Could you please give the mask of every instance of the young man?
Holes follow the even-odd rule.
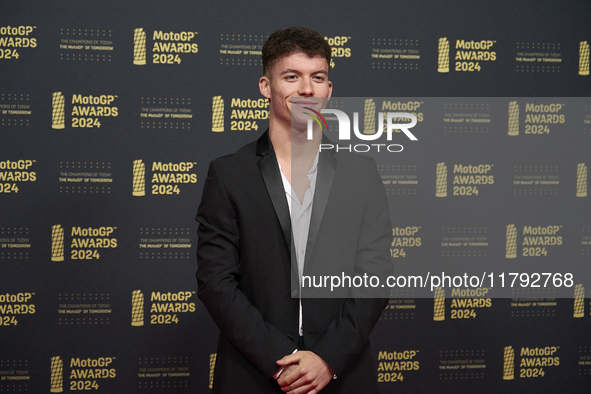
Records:
[[[269,100],[269,129],[255,142],[245,146],[233,155],[220,158],[211,163],[198,213],[198,293],[220,330],[220,336],[214,376],[214,393],[332,393],[378,393],[376,375],[368,338],[388,299],[342,298],[302,299],[292,279],[302,275],[320,272],[314,262],[335,259],[357,269],[363,260],[376,265],[390,266],[389,245],[391,241],[391,227],[386,196],[373,160],[348,153],[338,153],[317,149],[323,136],[317,131],[310,142],[307,138],[306,121],[302,120],[292,128],[292,109],[321,107],[332,94],[332,83],[328,80],[331,49],[321,35],[309,29],[294,27],[274,32],[263,46],[264,76],[259,79],[260,92]]]

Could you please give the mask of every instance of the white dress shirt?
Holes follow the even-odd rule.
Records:
[[[306,191],[304,197],[303,202],[300,202],[295,192],[281,170],[281,164],[278,162],[290,213],[296,258],[298,267],[299,279],[300,286],[303,273],[305,256],[312,210],[313,200],[317,177],[317,172],[319,153],[317,151],[313,164],[307,174],[309,182],[309,187]],[[303,337],[303,324],[301,294],[301,289],[300,287],[299,315],[299,335]],[[285,367],[281,367],[276,375],[276,380],[279,376]],[[333,374],[332,379],[337,379],[337,375]],[[295,348],[294,353],[299,349]]]
[[[300,282],[303,274],[307,243],[312,210],[313,200],[317,176],[318,156],[318,151],[312,165],[307,175],[309,182],[309,186],[306,191],[301,204],[295,192],[281,170],[281,165],[279,164],[280,171],[290,212],[293,238]],[[299,335],[303,336],[302,306],[300,297],[299,320]]]

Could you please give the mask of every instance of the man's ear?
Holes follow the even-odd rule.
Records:
[[[259,80],[259,88],[261,93],[265,98],[270,99],[271,97],[271,90],[270,86],[271,82],[268,77],[264,76],[262,76]]]

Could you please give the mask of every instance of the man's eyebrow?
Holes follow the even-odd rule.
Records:
[[[294,69],[284,69],[286,70],[282,71],[280,75],[283,75],[289,73],[300,74],[302,73],[298,70]],[[323,74],[328,75],[328,73],[326,70],[322,69],[310,73],[313,74]]]
[[[298,70],[294,69],[285,69],[285,70],[281,72],[281,75],[289,73],[301,74],[300,73]]]
[[[324,70],[325,69],[321,69],[312,73],[313,74],[323,74],[328,75],[328,71]]]

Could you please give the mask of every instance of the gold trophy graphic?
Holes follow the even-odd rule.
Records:
[[[63,94],[60,92],[54,92],[52,96],[52,129],[65,129],[65,100]]]
[[[504,348],[504,352],[503,375],[503,380],[514,380],[514,350],[511,345]]]
[[[59,262],[64,261],[64,231],[60,224],[52,226],[52,234],[51,238],[52,242],[51,253],[51,261]]]
[[[139,160],[134,160],[133,165],[133,187],[132,196],[145,196],[145,165],[140,158]]]
[[[438,73],[445,73],[449,72],[449,42],[446,37],[441,37],[443,38],[439,38],[438,53]]]
[[[224,132],[224,101],[221,96],[214,96],[212,99],[212,132]]]
[[[217,358],[217,353],[212,353],[211,355],[210,353],[209,364],[209,388],[212,389],[213,387],[214,372],[216,360]]]
[[[509,102],[508,119],[508,136],[519,136],[519,106],[516,100]]]
[[[584,317],[584,288],[582,284],[577,284],[576,286],[575,284],[574,297],[574,315],[572,315],[576,318],[580,318]]]
[[[144,297],[141,290],[134,290],[132,293],[132,300],[131,323],[132,326],[144,326]]]
[[[506,258],[517,258],[517,230],[514,224],[506,225]]]
[[[59,356],[51,357],[51,364],[50,371],[51,375],[50,388],[50,392],[55,393],[59,393],[63,392],[63,362]]]
[[[577,165],[577,171],[576,194],[577,197],[587,197],[587,168],[584,162]]]
[[[445,290],[441,287],[436,287],[434,293],[434,312],[433,321],[441,321],[445,320]]]
[[[589,45],[587,41],[580,41],[579,60],[579,75],[585,76],[589,75],[590,59],[590,49]]]
[[[440,162],[442,163],[437,163],[436,168],[436,197],[447,197],[447,167],[444,162]]]
[[[146,34],[143,30],[143,28],[135,28],[134,31],[134,46],[133,61],[134,65],[146,65]]]
[[[376,109],[375,103],[373,99],[366,99],[364,107],[364,134],[376,134],[375,121],[375,107]]]

